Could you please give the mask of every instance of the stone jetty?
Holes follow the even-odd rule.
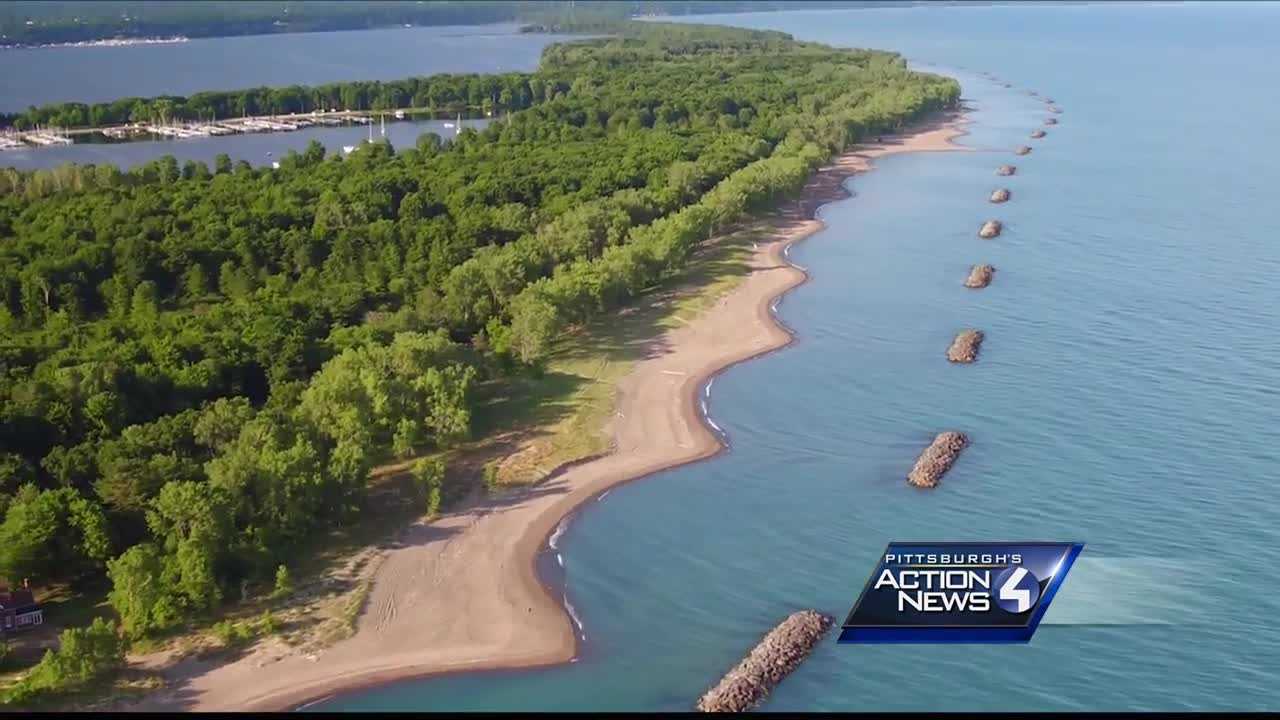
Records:
[[[997,169],[996,174],[1000,176],[1013,176],[1016,172],[1016,166],[1010,165],[1002,165]]]
[[[1032,149],[1028,146],[1020,146],[1014,150],[1016,155],[1026,155],[1030,153]]]
[[[908,484],[923,488],[933,488],[938,485],[942,477],[951,467],[961,452],[968,444],[968,437],[961,432],[948,431],[938,434],[932,442],[921,454],[907,477]]]
[[[998,220],[988,220],[981,228],[978,234],[980,238],[989,239],[997,237],[1002,232],[1002,223]]]
[[[832,625],[832,618],[813,610],[803,610],[790,615],[764,637],[738,665],[727,673],[716,686],[706,692],[696,703],[696,709],[703,712],[744,712],[754,707],[764,700],[772,690],[806,658]]]
[[[965,287],[975,289],[981,289],[987,287],[992,280],[995,269],[991,264],[980,264],[972,266],[971,270],[964,283]]]
[[[1041,129],[1037,129],[1030,134],[1031,139],[1039,139],[1045,137],[1047,134],[1045,130]]]
[[[1009,200],[1011,196],[1009,189],[1001,188],[992,192],[989,198],[989,202],[994,203],[1003,203]]]
[[[950,362],[967,364],[975,361],[984,337],[983,331],[966,328],[957,334],[947,351],[947,357]]]

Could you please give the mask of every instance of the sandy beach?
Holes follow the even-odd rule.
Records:
[[[801,196],[768,221],[768,242],[759,242],[750,260],[750,271],[731,292],[686,324],[653,339],[646,355],[618,385],[612,454],[571,467],[531,487],[406,529],[380,565],[353,636],[311,656],[269,642],[224,665],[190,658],[164,671],[168,685],[131,708],[139,710],[283,710],[361,686],[438,673],[546,665],[568,662],[577,652],[578,631],[561,602],[561,589],[544,587],[535,571],[535,561],[562,520],[583,503],[618,484],[719,454],[725,447],[699,410],[699,396],[709,379],[730,366],[787,346],[793,336],[773,318],[773,301],[807,280],[806,273],[785,261],[785,247],[825,227],[812,217],[818,206],[847,196],[842,183],[850,176],[870,169],[875,158],[898,153],[965,149],[950,142],[962,133],[963,118],[951,115],[922,126],[918,131],[856,148],[815,174]]]

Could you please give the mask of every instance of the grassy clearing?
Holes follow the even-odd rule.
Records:
[[[611,444],[610,422],[615,411],[616,386],[657,336],[687,323],[735,287],[748,272],[753,243],[760,240],[761,231],[755,224],[724,236],[702,250],[688,271],[663,287],[650,290],[632,306],[596,320],[560,338],[543,373],[504,381],[499,386],[486,389],[490,396],[476,417],[486,436],[500,438],[510,432],[519,433],[518,449],[488,460],[484,469],[491,488],[536,483],[561,465],[607,452]]]

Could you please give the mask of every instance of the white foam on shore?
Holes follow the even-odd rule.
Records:
[[[586,636],[583,624],[578,616],[574,607],[568,599],[566,594],[564,598],[563,603],[567,611],[578,630],[582,640],[586,641]]]
[[[711,393],[712,384],[714,383],[714,377],[709,379],[704,389],[706,398],[709,398]]]
[[[714,428],[718,432],[722,433],[724,432],[722,428],[716,424],[714,420],[708,417],[706,419],[709,425]]]
[[[548,543],[550,548],[554,550],[558,550],[558,543],[560,538],[567,529],[569,519],[567,515],[557,526],[556,529],[550,537]]]
[[[611,489],[604,492],[597,498],[597,502],[602,502],[607,496],[611,491]]]
[[[565,567],[564,566],[564,563],[563,556],[559,553],[557,551],[556,558],[558,563],[561,568]]]
[[[294,708],[294,712],[300,711],[305,709],[325,702],[335,697],[333,693],[298,706]]]

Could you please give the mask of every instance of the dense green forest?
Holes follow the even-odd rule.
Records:
[[[704,26],[631,23],[617,37],[551,45],[536,72],[493,79],[527,108],[448,142],[427,133],[410,149],[367,143],[346,157],[329,157],[318,144],[284,158],[276,171],[220,158],[213,168],[168,157],[127,172],[101,165],[0,175],[0,577],[39,584],[110,577],[112,603],[130,637],[157,632],[236,600],[243,581],[261,587],[313,536],[352,521],[362,511],[368,474],[374,463],[429,454],[469,438],[478,386],[537,369],[551,341],[565,330],[633,300],[681,268],[699,243],[749,212],[766,209],[800,187],[820,163],[866,135],[888,131],[959,100],[954,80],[910,71],[898,55],[796,42],[784,34]],[[424,477],[424,493],[439,497],[441,472]]]
[[[548,26],[594,17],[618,20],[630,16],[757,11],[802,7],[853,7],[912,4],[898,0],[555,0],[431,0],[426,2],[406,0],[277,0],[269,2],[246,2],[242,0],[79,0],[52,2],[45,0],[11,0],[0,4],[0,45],[78,42],[113,37],[145,37],[178,35],[204,37],[359,29],[404,25],[448,25],[522,21]]]
[[[73,102],[49,104],[20,113],[0,114],[0,127],[33,128],[37,126],[69,128],[123,124],[134,122],[167,122],[224,119],[253,115],[275,115],[310,112],[314,110],[384,110],[415,107],[437,111],[476,110],[488,113],[522,109],[546,99],[559,89],[548,84],[531,88],[524,74],[489,75],[461,74],[414,78],[388,82],[374,81],[339,82],[316,86],[263,87],[242,90],[201,92],[189,97],[171,96],[148,98],[126,98],[91,105]]]

